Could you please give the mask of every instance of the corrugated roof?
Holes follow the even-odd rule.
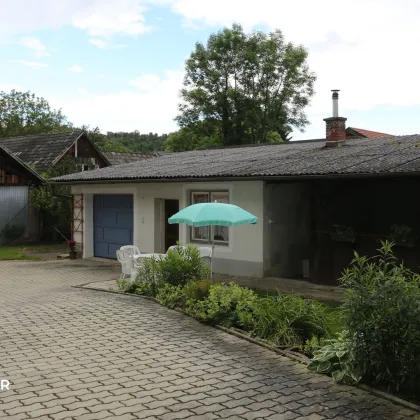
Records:
[[[152,158],[157,156],[157,154],[149,154],[137,152],[102,152],[110,163],[112,165],[118,165],[133,162],[139,161],[145,159]]]
[[[154,158],[117,166],[68,175],[55,179],[59,182],[69,181],[74,182],[82,182],[124,180],[201,179],[240,177],[256,177],[260,178],[277,176],[330,175],[368,174],[414,172],[420,172],[420,135],[410,135],[373,139],[354,139],[347,142],[345,146],[334,148],[325,148],[325,141],[298,141],[274,145],[268,145],[200,150],[169,154]]]
[[[65,132],[54,134],[50,134],[30,135],[10,138],[0,139],[0,142],[18,157],[27,164],[34,165],[39,172],[53,165],[55,160],[61,157],[84,132],[79,129],[74,131]]]

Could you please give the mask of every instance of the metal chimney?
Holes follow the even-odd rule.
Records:
[[[333,117],[337,117],[339,116],[338,111],[338,104],[339,94],[337,93],[341,90],[332,90],[333,94],[332,93],[333,111]]]

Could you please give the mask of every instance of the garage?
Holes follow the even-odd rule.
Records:
[[[94,195],[94,202],[93,214],[94,224],[94,255],[97,257],[109,258],[116,259],[116,252],[121,246],[126,245],[133,244],[133,195]]]

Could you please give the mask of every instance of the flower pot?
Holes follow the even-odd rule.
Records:
[[[69,256],[71,260],[73,260],[77,258],[77,252],[75,251],[69,251]]]

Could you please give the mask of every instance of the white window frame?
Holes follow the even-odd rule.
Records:
[[[191,190],[189,196],[190,204],[196,204],[194,200],[194,195],[204,195],[204,194],[208,196],[208,202],[214,202],[214,195],[225,195],[227,198],[227,203],[229,203],[230,190],[222,190],[216,189],[214,190],[205,190],[207,191],[199,190]],[[194,243],[208,244],[212,243],[210,236],[211,229],[208,226],[208,239],[194,238],[194,227],[190,227],[189,234],[190,238],[190,242]],[[225,246],[229,246],[229,228],[225,227],[227,230],[228,241],[216,240],[213,242],[216,244]]]

